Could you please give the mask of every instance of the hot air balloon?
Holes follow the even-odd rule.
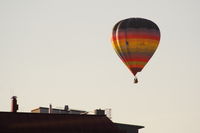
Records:
[[[123,62],[129,69],[135,77],[134,82],[135,83],[139,82],[136,76],[137,72],[141,72],[144,67],[153,55],[157,48],[159,44],[160,38],[160,31],[157,25],[153,22],[149,20],[142,18],[130,18],[119,21],[116,25],[115,23],[115,25],[112,32],[112,42],[114,49],[120,58]]]

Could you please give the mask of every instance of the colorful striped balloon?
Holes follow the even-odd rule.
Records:
[[[160,31],[157,25],[153,22],[149,20],[142,18],[129,18],[119,22],[114,26],[112,36],[112,43],[115,50],[118,55],[124,63],[130,70],[133,74],[135,77],[138,71],[139,73],[144,67],[153,55],[158,46],[160,39]],[[137,82],[137,78],[135,78],[135,82]]]

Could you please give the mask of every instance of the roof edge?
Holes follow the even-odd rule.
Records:
[[[114,124],[127,126],[134,127],[136,127],[137,129],[146,128],[144,126],[136,125],[126,124],[113,122]]]

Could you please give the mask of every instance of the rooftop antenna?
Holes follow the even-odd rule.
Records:
[[[105,111],[106,116],[110,119],[112,119],[112,112],[111,108],[106,108]]]

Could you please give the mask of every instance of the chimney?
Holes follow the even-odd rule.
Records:
[[[95,115],[105,115],[105,110],[97,109],[95,111]]]
[[[50,103],[49,108],[49,114],[53,113],[52,112],[52,105]]]
[[[18,109],[17,98],[18,97],[14,96],[10,99],[12,99],[12,108],[11,112],[16,113]]]

